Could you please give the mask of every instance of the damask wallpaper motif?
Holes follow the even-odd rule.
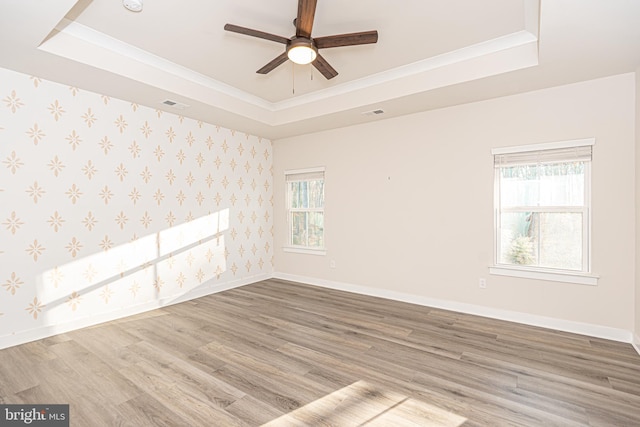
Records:
[[[201,295],[226,286],[251,282],[272,275],[272,148],[269,140],[73,88],[0,68],[0,347],[11,344],[29,331],[54,330],[56,325],[90,324],[92,318],[113,318],[184,298],[189,292]]]

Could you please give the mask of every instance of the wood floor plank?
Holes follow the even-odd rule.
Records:
[[[239,389],[273,407],[277,410],[287,413],[298,408],[304,404],[297,394],[298,390],[286,389],[278,386],[278,381],[273,379],[269,380],[264,377],[230,365],[220,368],[216,373],[217,377]]]
[[[249,425],[254,426],[261,426],[284,415],[285,413],[271,405],[250,395],[246,395],[242,398],[237,400],[224,409],[228,412]]]
[[[73,369],[72,362],[68,362],[60,358],[57,358],[44,363],[36,369],[36,373],[42,380],[36,389],[34,397],[39,396],[37,401],[14,400],[10,403],[47,403],[69,404],[70,418],[79,425],[109,426],[114,424],[117,414],[104,402],[108,402],[108,396],[112,396],[115,390],[108,391],[94,388],[91,384],[86,382],[84,377]],[[15,395],[24,398],[26,394]]]
[[[121,404],[117,408],[117,413],[120,415],[123,426],[149,426],[168,427],[185,426],[189,424],[188,421],[180,417],[148,394],[144,394]]]
[[[2,350],[0,361],[0,396],[7,396],[37,386],[40,381],[37,375],[36,368],[43,363],[41,356],[41,346],[37,345],[39,343],[30,343]],[[32,349],[39,349],[32,353]]]
[[[284,353],[302,360],[308,360],[314,363],[319,367],[336,375],[354,375],[359,379],[365,380],[378,383],[386,384],[397,389],[401,389],[410,385],[415,375],[415,370],[388,361],[376,359],[370,356],[364,355],[353,357],[343,354],[334,354],[326,353],[321,350],[309,348],[295,343],[288,343],[279,349]]]
[[[103,361],[95,354],[90,352],[74,341],[68,341],[51,346],[52,351],[57,355],[59,359],[64,360],[77,374],[79,378],[83,378],[84,385],[91,390],[99,390],[99,394],[103,400],[118,404],[130,399],[134,398],[141,394],[140,390],[134,383],[124,376],[116,374],[110,366]]]
[[[461,399],[468,403],[469,408],[473,408],[474,414],[484,413],[485,418],[492,419],[496,424],[537,426],[544,425],[571,426],[579,426],[584,424],[556,414],[541,410],[535,406],[523,403],[501,392],[491,393],[481,389],[477,389],[461,382],[422,374],[417,374],[414,383],[424,388],[434,391],[451,399]]]
[[[629,376],[625,376],[626,380],[625,380],[611,376],[609,378],[612,387],[616,390],[640,396],[640,383],[638,383],[639,378],[634,378]]]
[[[594,386],[588,383],[579,383],[570,379],[557,376],[553,379],[547,378],[528,376],[520,376],[518,379],[518,388],[536,393],[543,396],[550,396],[560,401],[564,401],[580,405],[590,409],[598,409],[604,411],[614,411],[614,413],[626,416],[633,418],[639,416],[640,404],[640,397],[632,394],[623,392],[609,388]]]
[[[0,403],[69,403],[73,426],[439,426],[447,427],[500,426],[640,426],[640,356],[628,344],[334,290],[280,280],[269,280],[0,351]]]
[[[173,384],[188,389],[192,389],[199,399],[211,402],[212,404],[221,408],[225,408],[235,401],[244,397],[245,393],[230,385],[218,379],[210,373],[201,370],[196,366],[182,359],[176,358],[168,363],[162,363],[153,365],[153,370],[166,378],[171,378],[175,380]]]

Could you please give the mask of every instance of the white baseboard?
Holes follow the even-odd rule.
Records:
[[[45,325],[32,329],[0,337],[0,349],[6,348],[45,338],[110,321],[121,319],[130,316],[194,299],[257,282],[271,278],[272,274],[261,274],[219,284],[209,281],[182,295],[175,295],[114,311],[86,317],[69,322],[52,325]]]
[[[634,335],[633,333],[633,339],[632,344],[638,354],[640,355],[640,335],[637,334],[639,333],[635,333]]]
[[[436,299],[382,289],[331,281],[315,278],[275,272],[273,277],[279,279],[366,295],[458,312],[514,322],[534,326],[541,327],[627,343],[632,343],[633,334],[629,331],[621,329],[536,315],[499,309],[447,300]],[[640,347],[637,335],[636,337],[636,350]]]
[[[54,325],[45,325],[34,329],[0,337],[0,349],[14,346],[110,321],[119,319],[231,289],[274,278],[366,295],[481,316],[601,338],[632,344],[636,351],[640,354],[640,336],[626,330],[523,313],[445,300],[436,299],[387,290],[309,277],[276,272],[272,275],[262,274],[220,284],[205,284],[185,294],[163,298],[124,309]]]

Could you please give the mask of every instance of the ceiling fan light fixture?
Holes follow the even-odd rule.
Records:
[[[310,39],[298,38],[294,38],[289,45],[287,51],[287,55],[289,59],[293,62],[297,64],[304,65],[308,64],[312,62],[316,59],[317,55],[317,49],[313,43]]]

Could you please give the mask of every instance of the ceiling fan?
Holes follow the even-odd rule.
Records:
[[[258,70],[257,73],[262,74],[268,73],[289,59],[298,64],[306,64],[311,63],[326,79],[331,79],[339,74],[318,52],[319,49],[377,43],[378,37],[377,30],[313,38],[311,37],[317,0],[299,0],[297,16],[294,23],[296,30],[295,35],[290,38],[280,36],[231,24],[225,24],[224,30],[286,44],[286,51]]]

